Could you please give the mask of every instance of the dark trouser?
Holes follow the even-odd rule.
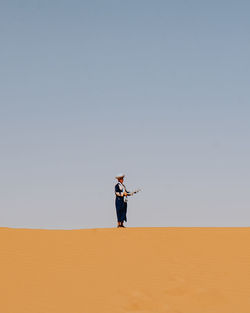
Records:
[[[116,208],[117,218],[118,222],[122,222],[127,221],[127,216],[126,218],[127,210],[127,202],[124,202],[123,199],[118,199],[120,198],[116,199]]]

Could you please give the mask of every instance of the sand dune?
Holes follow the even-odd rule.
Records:
[[[1,249],[0,254],[0,313],[121,313],[126,312],[143,313],[250,313],[250,228],[147,228],[68,230],[32,230],[0,228]]]

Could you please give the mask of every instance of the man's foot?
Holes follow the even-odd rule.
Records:
[[[127,228],[123,225],[120,225],[120,227],[125,228]]]

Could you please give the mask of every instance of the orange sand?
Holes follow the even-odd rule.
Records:
[[[250,228],[146,228],[70,230],[32,230],[0,228],[0,313],[120,313],[124,312],[145,313],[250,313]]]

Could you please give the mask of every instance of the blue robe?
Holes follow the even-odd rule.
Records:
[[[115,202],[117,217],[118,222],[122,222],[126,221],[127,223],[127,203],[124,198],[124,196],[118,196],[117,193],[121,193],[120,186],[118,182],[115,186],[115,190],[116,196]],[[126,191],[125,185],[124,188]]]

